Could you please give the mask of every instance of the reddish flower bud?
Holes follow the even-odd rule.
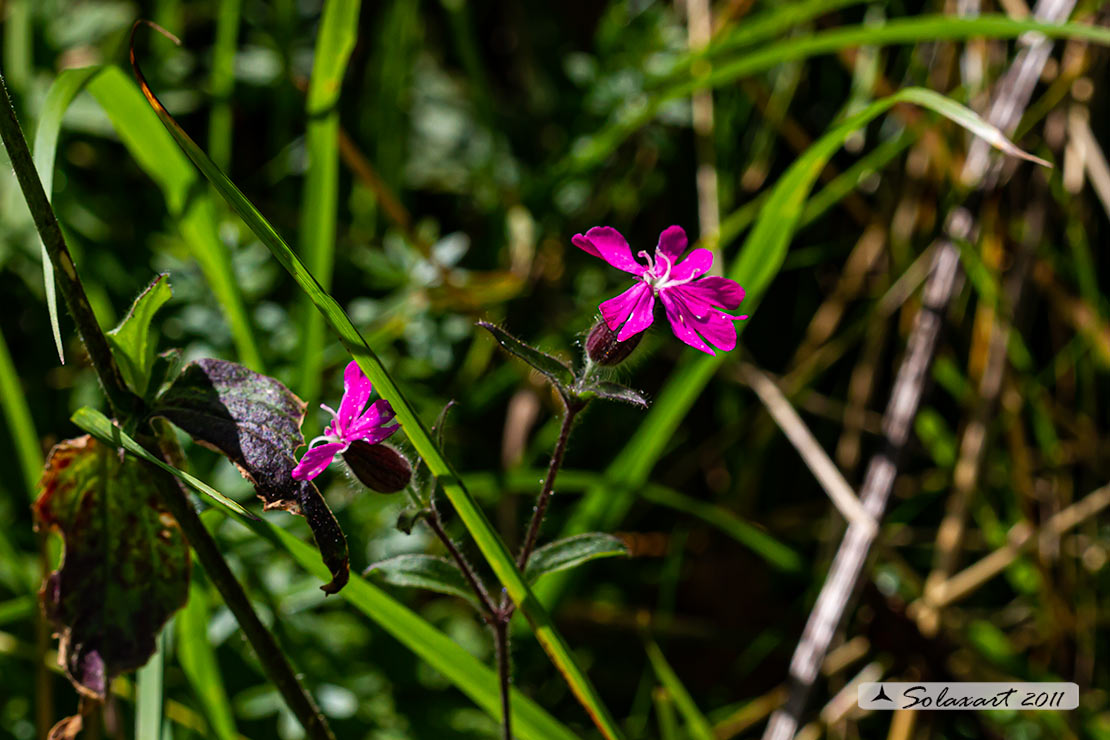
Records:
[[[599,320],[591,330],[586,341],[586,353],[590,360],[600,365],[615,366],[622,362],[635,350],[642,338],[643,332],[638,333],[624,341],[618,341],[617,334],[610,329],[604,320]]]
[[[380,493],[392,493],[403,490],[408,484],[412,476],[411,464],[394,448],[382,443],[372,444],[359,440],[352,442],[346,451],[341,453],[344,460],[355,477],[368,488]]]

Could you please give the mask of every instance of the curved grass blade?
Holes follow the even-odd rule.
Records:
[[[157,648],[149,662],[136,672],[136,696],[135,737],[153,740],[161,740],[163,725],[163,686],[165,655],[167,643],[165,630],[157,637]],[[166,629],[170,629],[170,624],[166,624]]]
[[[650,640],[646,645],[646,651],[656,676],[668,692],[684,719],[689,736],[694,740],[714,740],[715,736],[711,724],[697,706],[691,695],[667,661],[656,643]]]
[[[74,424],[106,444],[124,448],[129,452],[162,469],[181,478],[191,487],[207,496],[233,512],[250,520],[258,520],[258,517],[245,509],[241,505],[187,473],[178,470],[158,459],[126,434],[108,418],[98,411],[85,407],[77,410],[70,419]]]
[[[924,88],[909,88],[875,102],[836,125],[804,152],[778,180],[738,256],[730,266],[727,276],[743,284],[747,293],[745,309],[751,313],[781,268],[789,245],[803,213],[806,200],[819,174],[832,156],[852,133],[899,103],[913,103],[944,115],[961,124],[966,120],[976,120],[976,126],[987,125],[974,113],[940,94]],[[609,530],[616,526],[632,504],[635,490],[644,485],[661,454],[690,407],[726,357],[722,354],[716,357],[706,355],[688,359],[677,368],[632,437],[604,473],[605,485],[594,487],[584,496],[561,534],[565,536],[594,529]],[[546,599],[556,600],[567,584],[566,574],[557,574],[546,580],[539,590]],[[738,335],[747,326],[746,322],[737,326]]]
[[[306,105],[307,120],[306,137],[307,169],[304,181],[300,229],[300,252],[303,260],[325,290],[330,289],[334,259],[339,181],[339,97],[348,61],[357,39],[360,0],[326,0],[315,48],[315,54]],[[302,398],[314,409],[320,391],[325,331],[324,319],[306,295],[302,301],[301,324],[301,359],[297,386]]]
[[[708,73],[698,75],[660,91],[645,102],[639,100],[617,113],[614,121],[575,147],[574,151],[556,168],[560,171],[578,171],[599,164],[630,135],[652,119],[668,101],[687,97],[698,90],[720,87],[769,69],[785,62],[836,52],[845,48],[864,45],[875,46],[973,38],[1016,38],[1030,31],[1039,32],[1051,38],[1071,38],[1110,46],[1110,30],[1077,23],[1050,24],[995,15],[962,18],[945,15],[930,15],[891,20],[880,26],[852,26],[833,29],[765,45],[734,59],[716,63]]]
[[[499,681],[493,671],[471,655],[449,637],[366,580],[355,578],[338,594],[446,677],[492,717],[500,717]],[[82,408],[73,417],[74,423],[107,444],[121,446],[129,452],[164,469],[198,492],[209,496],[227,498],[192,475],[161,462],[99,412]],[[290,555],[305,571],[325,580],[329,575],[316,550],[293,535],[269,523],[233,510],[237,521]],[[525,740],[575,740],[576,736],[525,695],[514,689],[512,700],[515,733]],[[214,509],[203,513],[202,518],[209,519]]]
[[[190,595],[187,604],[175,617],[176,655],[185,675],[202,707],[210,730],[217,740],[239,740],[231,705],[225,690],[214,651],[208,637],[209,606],[207,594],[201,582],[198,569],[194,574],[190,586]]]
[[[145,104],[133,82],[117,67],[104,67],[86,86],[109,117],[118,135],[142,169],[157,183],[165,198],[169,212],[176,220],[182,235],[225,315],[240,361],[257,371],[263,371],[262,360],[227,250],[219,236],[217,214],[212,201],[195,172]]]
[[[131,62],[147,100],[182,149],[305,292],[338,335],[342,343],[383,397],[391,403],[403,428],[417,452],[440,483],[460,518],[509,596],[529,622],[537,639],[602,734],[610,740],[621,737],[621,732],[586,675],[576,662],[563,638],[555,629],[552,619],[533,594],[506,547],[432,438],[428,430],[387,370],[338,303],[330,296],[269,223],[235,185],[217,167],[171,116],[147,85],[135,60],[132,46]]]
[[[208,141],[212,158],[223,169],[229,168],[232,149],[232,129],[233,119],[230,99],[234,88],[235,76],[234,67],[240,23],[242,0],[219,0],[213,49],[210,85],[213,101],[209,118]]]
[[[38,480],[42,472],[44,462],[38,434],[17,372],[3,334],[0,332],[0,402],[11,436],[16,448],[16,455],[22,468],[24,487],[30,500],[34,500],[37,494]]]
[[[696,517],[730,537],[777,570],[788,573],[801,573],[806,563],[798,553],[760,528],[746,521],[724,507],[688,496],[668,487],[653,483],[648,483],[635,489],[634,494],[647,501]],[[492,498],[504,492],[530,490],[546,471],[522,469],[495,475],[486,473],[464,474],[468,487],[478,495]],[[564,469],[559,474],[559,491],[572,492],[590,491],[604,485],[615,491],[615,484],[606,480],[602,474],[582,470]]]
[[[71,102],[100,69],[98,66],[67,70],[60,73],[48,90],[36,131],[32,150],[34,163],[48,200],[52,200],[52,186],[57,144],[63,117]],[[52,331],[60,362],[64,365],[65,361],[59,326],[56,290],[53,267],[45,246],[40,240],[45,293]]]

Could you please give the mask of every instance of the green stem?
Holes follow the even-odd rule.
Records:
[[[463,574],[471,588],[476,595],[484,610],[483,616],[488,620],[495,618],[497,610],[486,588],[454,542],[447,533],[439,513],[433,503],[429,509],[430,513],[424,520],[441,541]]]
[[[311,740],[336,740],[334,735],[314,701],[304,688],[273,635],[260,620],[241,585],[232,572],[211,534],[206,529],[179,480],[166,474],[166,485],[157,487],[161,501],[181,526],[187,540],[196,554],[207,576],[216,586],[252,646],[266,676],[277,688]],[[175,440],[163,428],[158,436],[158,444],[149,444],[148,450],[178,468],[183,462],[183,455]]]
[[[97,321],[79,278],[58,222],[44,190],[16,115],[2,73],[0,76],[0,134],[37,229],[54,266],[64,300],[84,342],[94,368],[100,380],[114,414],[119,418],[132,415],[141,405],[140,399],[128,390],[102,330]]]
[[[520,553],[517,560],[517,568],[523,572],[535,547],[539,533],[553,490],[555,479],[562,464],[571,430],[576,417],[583,407],[580,402],[567,400],[557,444],[554,449],[542,490],[540,494]]]

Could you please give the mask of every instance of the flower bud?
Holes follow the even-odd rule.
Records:
[[[624,341],[618,341],[616,332],[612,331],[603,319],[597,322],[588,335],[586,342],[586,352],[588,357],[592,362],[606,366],[615,366],[622,362],[633,352],[640,342],[643,336],[643,332],[638,333]]]
[[[352,442],[342,456],[352,473],[363,485],[379,493],[392,493],[403,490],[408,484],[412,476],[411,464],[394,448],[383,443],[371,444],[361,440],[357,440]]]

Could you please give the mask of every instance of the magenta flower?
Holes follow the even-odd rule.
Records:
[[[326,405],[320,406],[332,415],[333,421],[324,429],[325,433],[311,441],[308,449],[292,472],[292,478],[299,480],[312,480],[323,472],[337,454],[343,454],[355,441],[362,441],[372,445],[383,441],[399,429],[399,424],[385,425],[394,418],[394,412],[388,401],[381,398],[366,408],[372,389],[372,384],[353,360],[346,367],[344,376],[345,390],[338,413]]]
[[[734,280],[714,276],[702,277],[712,264],[713,256],[709,249],[695,249],[683,258],[687,245],[687,236],[680,226],[670,226],[661,233],[653,256],[644,251],[637,253],[644,263],[635,259],[625,238],[614,227],[592,227],[585,235],[577,234],[571,239],[575,246],[638,278],[637,283],[627,291],[600,304],[599,309],[607,325],[621,342],[646,329],[653,323],[655,298],[660,298],[675,336],[687,344],[711,355],[716,354],[707,342],[724,351],[732,350],[736,344],[735,320],[747,319],[747,315],[733,316],[719,309],[737,310],[745,295],[744,289]]]

